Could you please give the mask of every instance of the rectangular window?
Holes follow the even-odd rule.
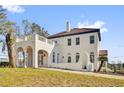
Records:
[[[55,52],[53,52],[53,63],[55,63]]]
[[[90,36],[90,44],[94,44],[94,36],[92,36],[94,35]]]
[[[68,46],[71,46],[71,39],[68,39]]]
[[[76,38],[76,45],[80,45],[80,38]]]

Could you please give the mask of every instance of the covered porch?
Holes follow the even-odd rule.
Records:
[[[17,55],[16,66],[19,67],[26,67],[24,68],[31,67],[37,68],[40,67],[48,67],[48,52],[44,50],[38,50],[37,52],[33,50],[34,49],[30,46],[26,46],[28,47],[18,47],[17,50],[16,57]]]
[[[32,67],[36,68],[41,67],[48,67],[48,61],[49,55],[51,52],[54,46],[54,42],[50,40],[45,37],[42,36],[38,34],[33,34],[31,35],[24,36],[20,37],[17,37],[15,45],[16,53],[16,63],[17,67]]]

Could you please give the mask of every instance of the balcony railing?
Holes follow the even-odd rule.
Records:
[[[35,36],[33,35],[30,35],[26,36],[18,37],[16,40],[16,42],[20,42],[27,41],[35,40]],[[53,41],[46,38],[42,36],[38,35],[37,34],[38,38],[36,38],[40,41],[45,42],[45,43],[53,45],[55,43]]]
[[[28,41],[33,40],[33,35],[29,35],[25,36],[17,37],[16,42]]]
[[[52,40],[48,40],[48,44],[49,44],[53,45],[53,41]]]
[[[28,35],[27,38],[27,40],[32,40],[33,39],[32,35]]]
[[[53,41],[51,40],[49,40],[41,36],[38,36],[38,38],[40,41],[45,42],[49,44],[53,45]]]
[[[40,36],[37,38],[41,41],[46,42],[46,38],[45,38],[41,36]]]

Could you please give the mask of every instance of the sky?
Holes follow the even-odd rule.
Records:
[[[120,5],[112,6],[113,5],[109,6],[103,5],[104,6],[96,5],[97,6],[93,5],[77,5],[71,6],[73,5],[65,6],[66,5],[58,6],[60,5],[53,6],[39,5],[33,5],[21,6],[15,5],[17,6],[3,6],[3,8],[7,9],[7,13],[8,19],[17,23],[17,25],[21,27],[21,31],[22,29],[22,21],[23,19],[27,19],[31,22],[34,22],[38,24],[42,27],[43,27],[47,30],[49,34],[54,34],[58,32],[65,31],[66,27],[66,21],[69,21],[71,25],[71,28],[78,27],[78,28],[83,27],[100,28],[101,32],[101,36],[100,49],[103,49],[108,50],[109,56],[109,60],[110,62],[114,60],[120,61],[124,62],[124,20],[124,6],[118,6]]]

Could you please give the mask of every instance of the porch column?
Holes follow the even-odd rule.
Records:
[[[35,37],[35,39],[33,51],[34,55],[33,56],[33,62],[34,66],[33,64],[34,68],[38,68],[38,51],[37,47],[38,41],[37,43],[38,37],[38,35],[36,33],[34,39]]]
[[[33,58],[34,62],[34,68],[38,68],[38,54],[37,50],[34,50],[34,56],[33,54],[34,58],[33,56],[34,60]]]
[[[24,59],[24,68],[27,68],[27,54],[25,48],[23,53]]]

